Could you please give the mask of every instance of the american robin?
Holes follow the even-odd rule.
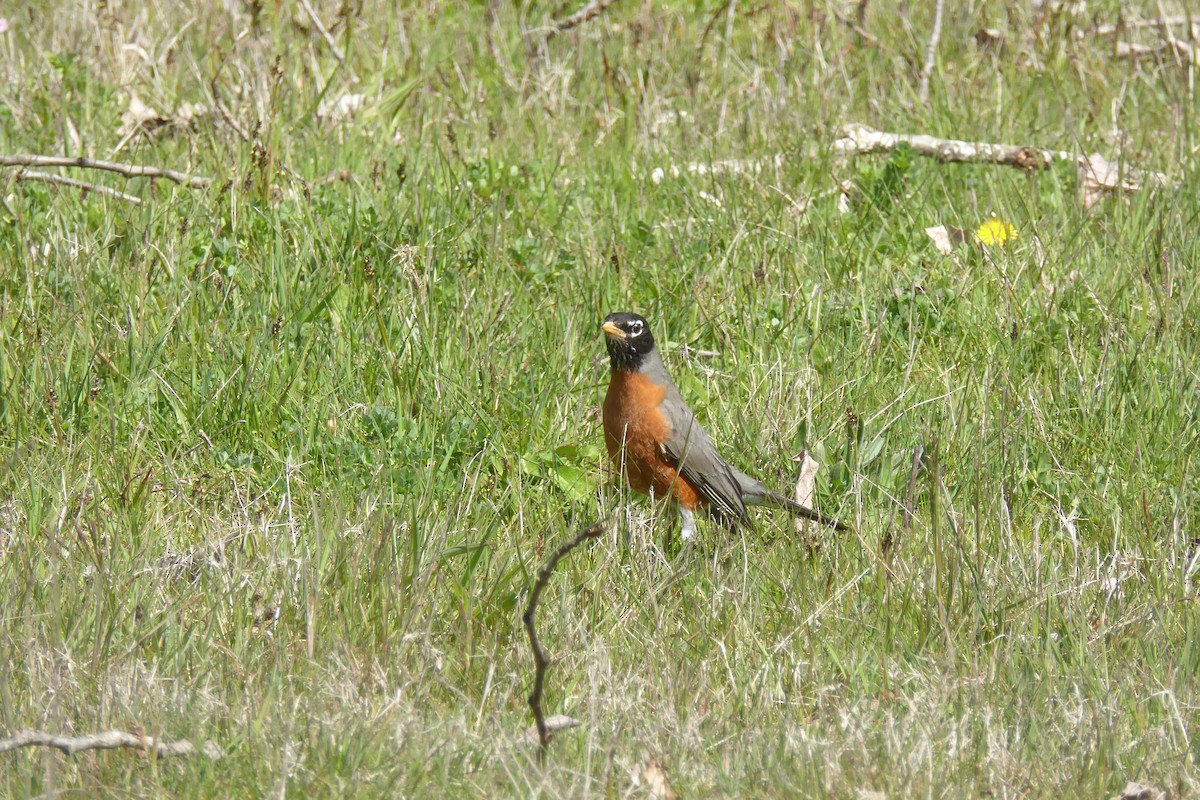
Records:
[[[731,529],[751,524],[746,505],[771,505],[840,530],[845,526],[766,488],[762,483],[726,463],[669,377],[645,318],[631,313],[613,313],[606,317],[602,326],[611,365],[611,376],[603,407],[603,424],[608,454],[634,490],[660,497],[671,496],[677,502],[682,520],[682,536],[686,541],[696,534],[694,511],[702,506],[719,522]]]

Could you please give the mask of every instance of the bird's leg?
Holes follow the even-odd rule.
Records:
[[[681,505],[678,506],[682,523],[681,538],[686,542],[692,540],[696,535],[695,515],[693,511]]]

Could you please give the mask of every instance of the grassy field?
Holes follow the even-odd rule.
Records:
[[[919,92],[934,3],[816,3],[620,2],[572,31],[546,32],[576,4],[322,2],[316,7],[339,54],[296,2],[27,0],[0,6],[0,152],[79,156],[168,167],[214,179],[203,189],[88,170],[47,170],[135,195],[141,204],[4,174],[0,250],[0,739],[21,728],[78,734],[113,729],[219,746],[223,759],[25,749],[0,755],[0,797],[651,797],[641,768],[656,755],[681,797],[1112,797],[1131,779],[1186,797],[1200,794],[1200,592],[1197,587],[1200,416],[1196,66],[1179,50],[1123,59],[1116,42],[1161,43],[1160,27],[1100,30],[1120,17],[1115,0],[1088,3],[1086,14],[994,2],[948,4],[924,103]],[[804,450],[818,458],[817,503],[855,529],[798,533],[786,516],[758,511],[756,529],[734,536],[702,521],[699,547],[680,549],[675,515],[623,490],[605,466],[598,408],[608,379],[599,321],[615,309],[647,315],[680,388],[731,461],[788,492]],[[1009,167],[938,163],[907,150],[836,162],[830,147],[850,121],[887,130],[1087,152],[1167,174],[1174,184],[1082,209],[1071,163],[1027,175]],[[563,564],[543,597],[538,626],[552,658],[544,705],[584,723],[553,740],[545,765],[515,738],[530,725],[532,659],[519,618],[538,564],[564,539],[607,514],[614,526]],[[943,223],[971,231],[994,215],[1017,229],[1007,247],[968,243],[941,256],[923,230]],[[764,160],[756,173],[688,171],[723,159]],[[1125,18],[1163,14],[1155,2]]]

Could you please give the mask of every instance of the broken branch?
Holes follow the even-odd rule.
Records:
[[[1155,55],[1166,52],[1173,53],[1177,57],[1189,62],[1195,62],[1200,60],[1200,48],[1196,48],[1185,41],[1173,38],[1165,42],[1153,45],[1135,43],[1117,42],[1115,54],[1117,58],[1136,58]]]
[[[1026,170],[1048,167],[1054,160],[1078,162],[1079,156],[1073,153],[1023,146],[943,139],[923,134],[899,134],[880,131],[858,123],[850,123],[843,128],[843,137],[835,141],[832,146],[834,155],[843,159],[856,155],[893,150],[901,144],[907,145],[919,154],[945,162],[973,163],[978,162],[1003,164]]]
[[[540,569],[532,589],[528,604],[522,618],[527,632],[534,658],[535,672],[534,687],[528,699],[528,703],[534,716],[539,742],[539,758],[544,759],[550,737],[550,730],[542,709],[542,701],[545,675],[549,662],[540,645],[535,626],[535,618],[537,607],[541,594],[548,584],[552,573],[559,561],[586,540],[598,538],[605,531],[606,519],[587,527],[557,549]]]
[[[191,175],[171,169],[151,166],[135,165],[79,157],[75,158],[26,154],[0,155],[0,166],[35,167],[72,167],[113,172],[128,178],[142,177],[157,178],[165,178],[179,184],[195,188],[205,188],[213,182],[211,178]]]
[[[1168,26],[1183,26],[1193,24],[1188,16],[1169,16],[1161,18],[1127,19],[1117,23],[1099,25],[1095,30],[1096,36],[1112,35],[1127,30],[1132,30],[1142,28],[1162,28]]]
[[[35,181],[70,186],[139,205],[143,202],[139,198],[111,188],[82,181],[51,173],[29,170],[13,170],[10,174],[17,182],[26,181]]]
[[[213,78],[210,84],[210,88],[214,99],[214,103],[218,111],[226,123],[243,141],[249,143],[251,140],[250,134],[238,122],[234,117],[224,102],[220,93],[217,82],[220,74],[220,67],[218,67],[218,73]]]
[[[1122,167],[1119,163],[1109,162],[1098,154],[1087,156],[1069,152],[1023,146],[943,139],[923,134],[900,134],[879,131],[857,123],[850,123],[843,128],[843,136],[832,144],[834,157],[844,160],[856,155],[890,151],[903,144],[909,146],[918,154],[944,162],[967,163],[992,163],[1016,167],[1025,171],[1048,168],[1055,160],[1076,164],[1084,206],[1090,208],[1103,193],[1136,191],[1146,184],[1165,188],[1174,184],[1164,173]]]
[[[318,14],[308,0],[298,0],[317,29],[322,35],[334,56],[340,63],[344,64],[345,57],[335,39],[319,18]]]
[[[55,748],[68,755],[73,755],[84,750],[129,748],[154,752],[159,758],[178,755],[192,755],[200,752],[188,741],[164,742],[151,737],[120,731],[110,731],[77,737],[54,735],[44,731],[20,731],[8,739],[0,740],[0,753],[26,747],[38,746]],[[210,758],[219,757],[206,746],[203,753]]]
[[[566,31],[592,19],[599,15],[616,2],[616,0],[591,0],[578,11],[562,19],[552,22],[548,37]]]

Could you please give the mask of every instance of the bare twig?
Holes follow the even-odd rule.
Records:
[[[299,0],[301,5],[325,40],[336,59],[343,64],[345,63],[345,57],[335,39],[319,18],[318,14],[308,0]]]
[[[733,0],[725,0],[714,12],[703,30],[698,49],[698,52],[703,52],[707,39],[719,17],[728,10]]]
[[[859,4],[859,10],[856,15],[857,21],[848,18],[834,9],[832,13],[837,21],[847,28],[864,41],[874,46],[880,46],[879,40],[867,31],[862,25],[864,4]]]
[[[929,100],[929,89],[930,77],[935,65],[936,50],[940,40],[942,29],[945,0],[937,0],[933,25],[926,51],[925,60],[921,73],[918,95],[920,102],[925,103]]]
[[[528,604],[522,618],[529,638],[534,658],[535,672],[534,687],[527,701],[534,717],[539,739],[539,758],[544,758],[550,738],[550,731],[541,706],[546,671],[549,663],[540,645],[535,626],[535,615],[542,591],[546,588],[552,573],[559,561],[586,540],[598,538],[605,531],[606,519],[587,527],[557,549],[540,569],[532,589]]]
[[[902,144],[912,147],[918,154],[935,158],[945,162],[984,162],[1008,165],[1027,170],[1047,167],[1055,160],[1078,162],[1079,156],[1073,153],[1022,146],[942,139],[927,135],[901,134],[884,132],[856,123],[850,123],[843,128],[843,138],[836,140],[832,146],[835,157],[844,158],[856,155],[891,150]]]
[[[551,29],[548,33],[547,38],[555,34],[564,32],[573,28],[598,16],[617,1],[615,0],[592,0],[573,14],[551,23]]]
[[[547,42],[556,35],[578,26],[598,16],[617,1],[615,0],[590,0],[575,13],[561,19],[551,21],[547,26],[524,30],[522,35],[526,42],[527,58],[536,70],[539,64],[548,55]]]
[[[149,737],[121,731],[110,731],[77,737],[54,735],[44,731],[20,731],[8,739],[0,740],[0,753],[26,747],[38,746],[55,748],[70,756],[85,750],[129,748],[154,752],[159,758],[178,755],[192,755],[202,752],[210,758],[218,757],[215,749],[207,747],[200,751],[188,741],[165,742]]]
[[[82,157],[77,158],[23,154],[0,155],[0,166],[41,167],[71,167],[109,171],[131,178],[142,177],[165,178],[179,184],[195,188],[204,188],[212,183],[212,178],[190,175],[172,169],[150,166],[125,164]]]
[[[210,88],[213,98],[215,107],[229,127],[246,143],[258,146],[260,142],[257,137],[253,137],[236,119],[224,101],[219,89],[218,82],[224,62],[220,60],[217,71],[210,83]],[[309,184],[302,178],[284,162],[276,160],[278,167],[294,180],[305,186]],[[260,126],[256,125],[256,132]]]
[[[33,181],[57,184],[70,186],[139,205],[143,202],[138,197],[107,187],[86,182],[51,173],[29,170],[12,170],[9,174],[17,181]]]
[[[213,77],[210,86],[216,108],[226,123],[243,141],[248,143],[251,139],[250,135],[232,114],[224,102],[218,88],[218,80],[222,62],[219,62],[217,75]]]

